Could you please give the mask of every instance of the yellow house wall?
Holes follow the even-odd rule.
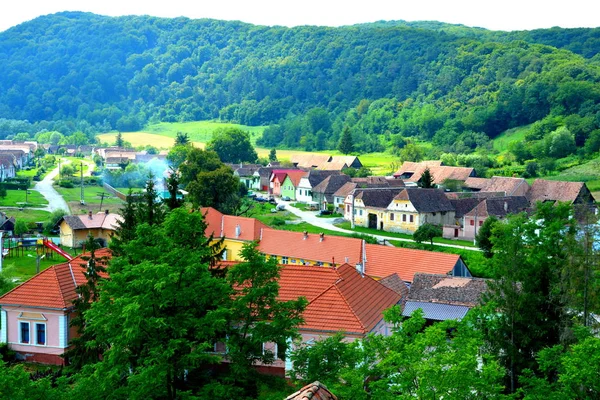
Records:
[[[240,253],[245,242],[237,240],[232,240],[226,238],[223,243],[226,250],[226,255],[225,259],[229,261],[242,261]]]
[[[61,245],[72,248],[77,247],[81,247],[82,243],[86,241],[90,232],[95,239],[104,239],[107,244],[110,243],[112,234],[114,231],[110,230],[97,228],[95,229],[85,229],[77,230],[73,231],[66,222],[63,221],[60,226],[60,235]]]
[[[63,220],[59,227],[60,231],[60,237],[61,245],[68,247],[73,247],[73,231],[68,224],[64,221]]]

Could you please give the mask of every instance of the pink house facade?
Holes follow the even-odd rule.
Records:
[[[62,355],[69,347],[70,339],[77,335],[76,328],[70,327],[70,321],[74,310],[73,301],[79,296],[74,289],[85,282],[84,273],[87,263],[78,256],[69,262],[53,266],[41,272],[11,291],[0,297],[0,343],[7,343],[11,349],[17,353],[17,357],[21,360],[46,364],[64,365],[65,361]],[[96,252],[96,258],[110,257],[109,250],[103,249]]]

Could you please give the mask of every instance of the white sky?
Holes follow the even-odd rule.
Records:
[[[599,0],[365,0],[176,0],[132,0],[3,0],[0,9],[0,32],[41,15],[64,11],[89,11],[97,14],[114,16],[127,15],[150,15],[164,17],[210,18],[228,20],[238,20],[255,24],[292,26],[303,25],[315,25],[336,26],[383,20],[405,20],[409,21],[432,20],[482,27],[493,30],[526,30],[559,26],[564,28],[577,27],[600,27]]]

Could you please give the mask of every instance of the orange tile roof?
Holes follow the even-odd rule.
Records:
[[[337,269],[312,266],[287,265],[282,268],[280,275],[280,300],[287,300],[295,299],[302,296],[306,297],[309,303],[303,315],[305,322],[300,328],[306,330],[327,331],[334,332],[341,331],[357,334],[365,334],[371,331],[382,318],[382,311],[400,302],[400,295],[369,277],[360,275],[352,265],[344,264]]]
[[[297,187],[300,182],[300,180],[308,174],[308,172],[307,171],[299,170],[292,170],[287,172],[287,175],[294,186],[295,187]]]
[[[225,237],[230,239],[234,239],[250,241],[259,239],[261,228],[267,228],[266,225],[254,218],[226,215],[211,207],[201,209],[208,227],[204,232],[207,237],[212,234],[215,238],[221,237]]]
[[[14,305],[60,309],[68,308],[72,306],[72,301],[78,297],[75,291],[76,286],[83,284],[86,280],[84,273],[88,261],[83,260],[81,254],[69,262],[64,263],[52,266],[36,275],[4,295],[0,297],[0,305]],[[108,258],[112,257],[112,252],[108,249],[100,249],[95,252],[97,258]],[[88,252],[82,255],[89,255]],[[103,274],[105,278],[108,275]]]
[[[338,265],[345,263],[354,265],[360,263],[362,258],[362,239],[325,235],[322,242],[318,234],[309,233],[305,239],[303,232],[297,232],[278,230],[268,228],[264,228],[262,232],[259,244],[259,249],[263,254],[272,255],[285,256],[310,261],[318,261],[326,263],[334,263]]]
[[[428,251],[371,244],[366,244],[366,263],[365,274],[382,279],[396,272],[404,282],[412,282],[415,273],[419,272],[437,274],[446,274],[453,270],[461,256],[454,254]]]

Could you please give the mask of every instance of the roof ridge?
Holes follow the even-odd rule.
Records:
[[[0,296],[0,300],[6,296],[10,294],[25,284],[29,282],[35,278],[45,273],[56,266],[56,265],[53,265],[41,271],[28,279],[20,284],[19,284],[9,291]],[[62,264],[57,264],[57,265],[61,265],[66,263],[60,263]]]
[[[48,269],[52,268],[54,272],[56,280],[58,291],[60,295],[63,304],[63,308],[67,308],[67,304],[65,300],[65,296],[63,292],[57,275],[56,274],[56,266],[67,265],[68,265],[69,269],[70,269],[71,275],[75,285],[75,288],[78,288],[74,279],[73,272],[72,273],[70,262],[66,262],[68,263],[59,264],[59,265],[52,266]]]

